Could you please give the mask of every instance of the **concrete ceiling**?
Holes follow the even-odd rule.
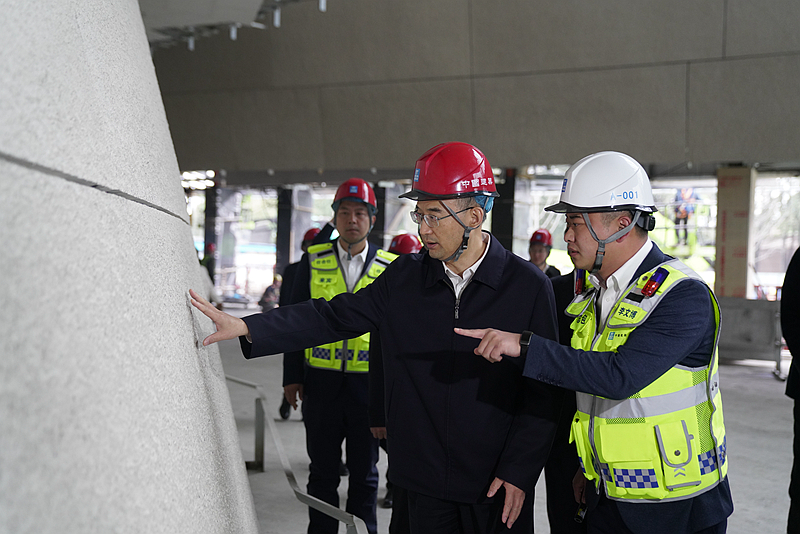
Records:
[[[171,40],[181,33],[189,33],[193,30],[199,31],[212,27],[236,25],[248,25],[257,20],[263,4],[274,4],[261,0],[138,0],[149,42],[154,43]]]
[[[282,8],[301,2],[313,2],[319,4],[319,11],[326,11],[327,0],[138,0],[150,47],[166,47],[184,43],[193,49],[195,39],[210,36],[222,31],[230,32],[231,39],[236,39],[236,33],[240,27],[247,26],[264,29],[266,23],[279,28]]]

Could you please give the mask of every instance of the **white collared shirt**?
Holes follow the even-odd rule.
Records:
[[[450,280],[453,286],[455,292],[456,298],[460,298],[461,293],[476,271],[486,256],[488,252],[491,240],[488,233],[482,233],[482,239],[486,246],[482,255],[473,265],[468,268],[460,275],[457,274],[447,267],[446,262],[444,265],[445,272]]]
[[[636,271],[652,248],[653,244],[649,237],[638,251],[606,280],[606,286],[604,289],[595,275],[590,275],[590,281],[596,287],[600,288],[598,300],[601,304],[600,325],[604,325],[609,313],[614,305],[628,285]]]
[[[352,259],[348,259],[348,253],[347,248],[343,248],[339,240],[337,238],[337,249],[338,255],[343,272],[345,276],[345,280],[348,291],[351,293],[359,278],[366,262],[369,245],[367,243],[361,253],[352,255]]]

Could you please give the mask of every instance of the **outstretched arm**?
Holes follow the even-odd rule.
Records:
[[[191,303],[199,310],[215,323],[217,332],[206,337],[203,341],[204,346],[224,340],[235,339],[241,336],[249,335],[249,330],[245,322],[240,319],[219,310],[193,290],[190,289]]]

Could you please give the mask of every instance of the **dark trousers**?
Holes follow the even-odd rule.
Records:
[[[408,493],[405,489],[393,484],[393,501],[391,517],[389,528],[389,534],[409,534],[411,530],[409,518],[409,510]]]
[[[378,483],[378,473],[376,465],[378,458],[378,441],[370,433],[367,406],[357,401],[347,387],[343,387],[335,399],[316,399],[312,393],[305,396],[302,406],[303,416],[306,429],[306,442],[310,463],[310,471],[307,489],[309,494],[335,506],[339,506],[338,488],[340,481],[339,466],[342,442],[345,442],[346,462],[349,472],[349,479],[346,511],[364,520],[370,533],[375,534],[377,530],[376,507]],[[337,534],[339,527],[339,521],[309,507],[309,534]]]
[[[798,435],[798,431],[800,418],[800,408],[795,400],[793,415],[794,415],[793,436],[793,461],[789,489],[790,505],[787,528],[787,534],[800,534],[800,465],[798,461],[800,458],[800,440]]]
[[[646,532],[635,532],[629,529],[622,518],[615,502],[602,496],[596,507],[592,509],[587,513],[586,518],[588,522],[588,534],[649,534]],[[695,531],[691,534],[725,534],[727,526],[727,519],[716,525],[700,530]]]
[[[502,490],[494,502],[486,504],[471,504],[442,500],[412,491],[407,491],[411,534],[482,534],[505,533],[531,533],[533,509],[531,495],[527,495],[519,517],[510,530],[502,522],[502,513],[504,504]]]

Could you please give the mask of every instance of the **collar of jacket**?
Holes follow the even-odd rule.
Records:
[[[634,275],[628,283],[629,286],[631,284],[645,273],[653,269],[668,260],[675,259],[661,251],[655,242],[653,242],[653,247],[636,270]]]
[[[489,232],[482,231],[489,235],[491,242],[486,256],[473,277],[470,283],[475,282],[479,282],[484,284],[495,290],[499,287],[505,265],[505,255],[507,252],[500,242]],[[426,252],[423,257],[423,263],[426,267],[425,289],[429,288],[441,281],[449,286],[451,285],[444,271],[444,264],[439,260],[434,260]]]
[[[360,275],[361,278],[366,273],[367,267],[375,256],[377,251],[379,247],[371,242],[367,241],[367,253],[366,260],[363,266]],[[339,250],[338,246],[338,238],[330,240],[328,241],[333,244],[334,250],[338,257]]]

